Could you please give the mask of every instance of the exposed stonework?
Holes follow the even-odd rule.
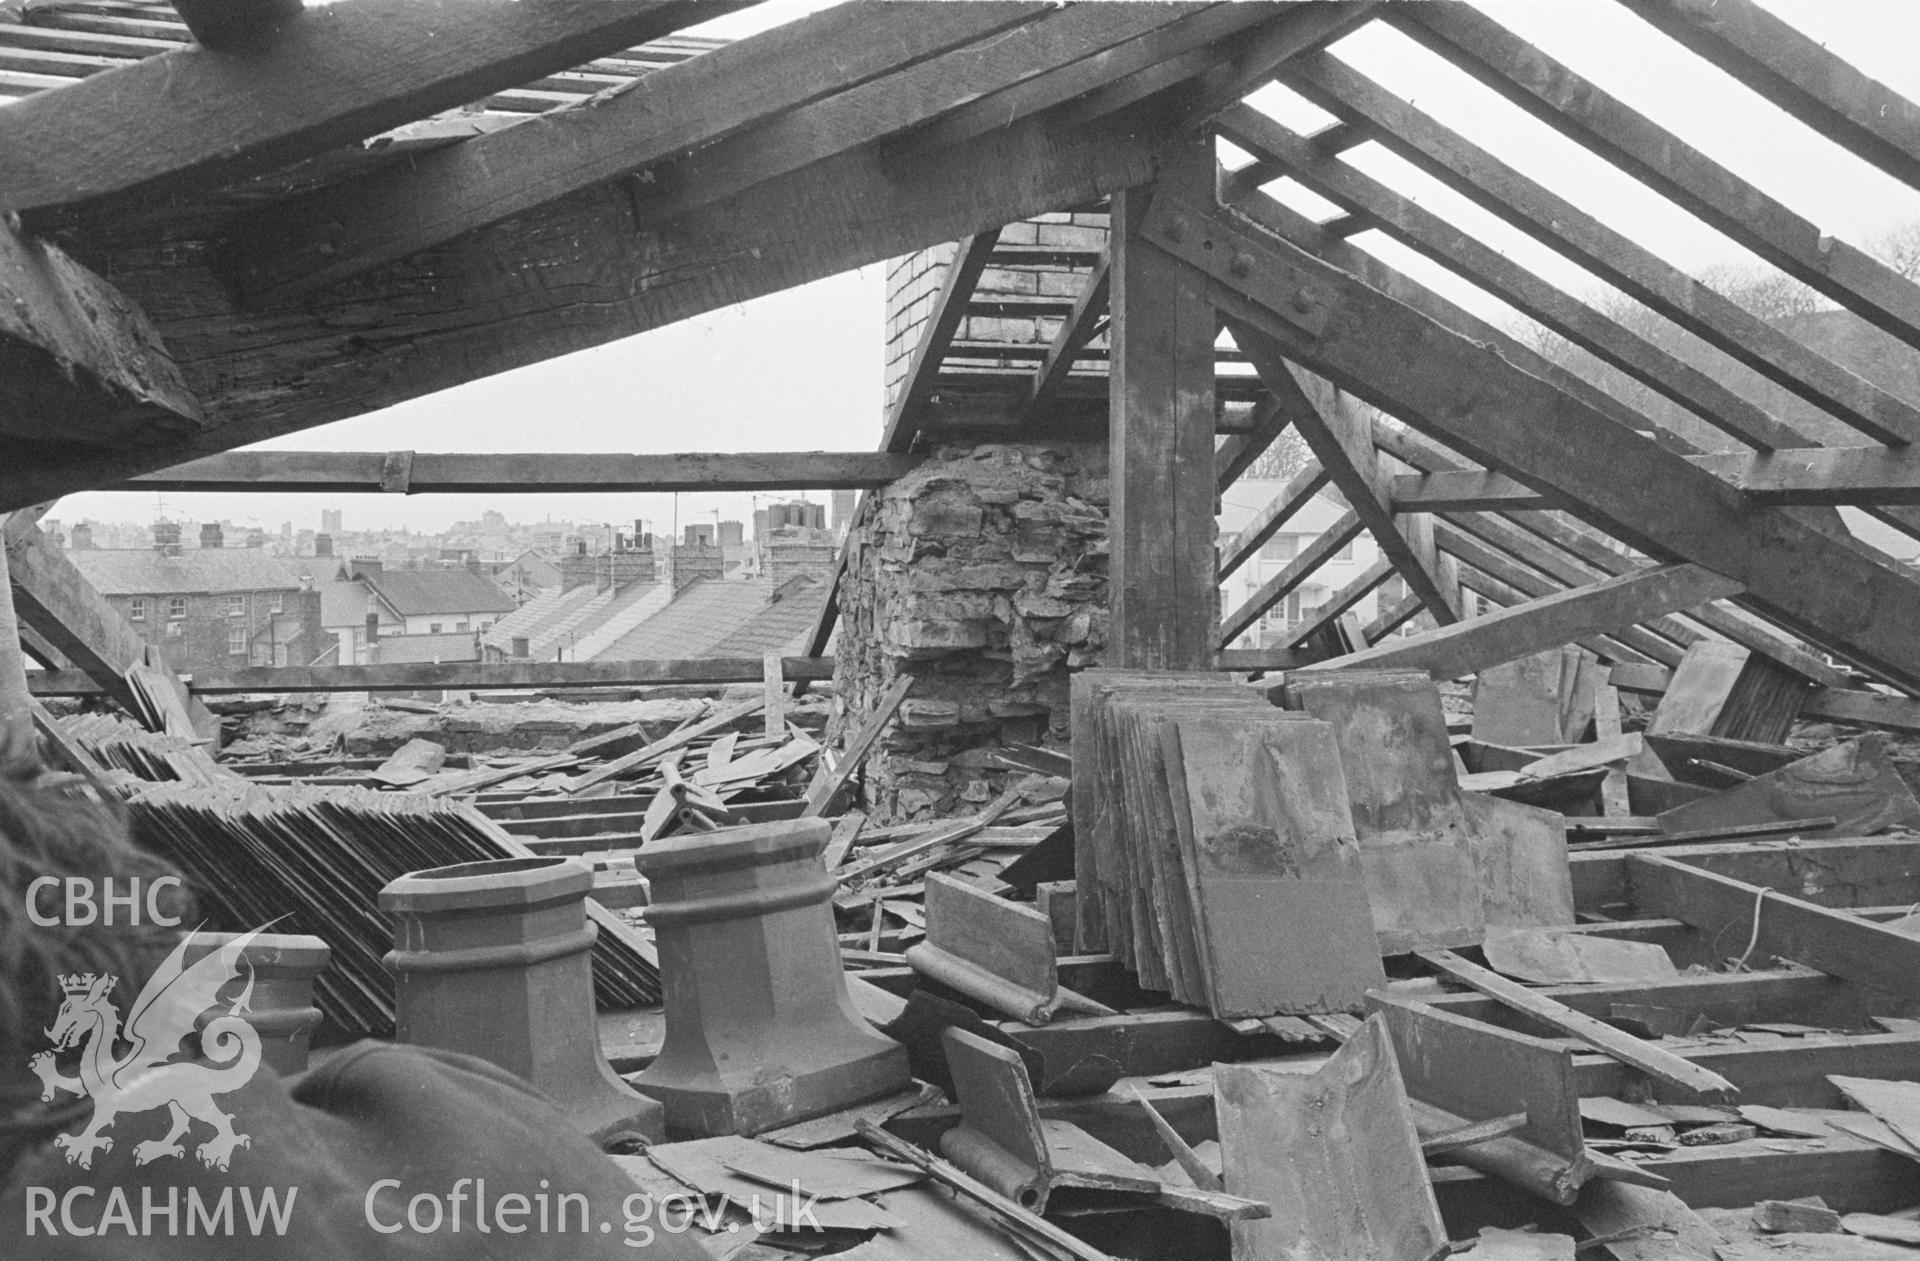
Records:
[[[917,682],[895,725],[867,762],[867,809],[878,819],[908,818],[954,811],[990,799],[1008,773],[986,766],[986,751],[1007,742],[1066,743],[1070,670],[1097,663],[1107,635],[1107,479],[1106,453],[1099,443],[942,446],[917,471],[876,493],[852,534],[849,569],[840,597],[834,736],[858,726],[899,674],[912,674]]]

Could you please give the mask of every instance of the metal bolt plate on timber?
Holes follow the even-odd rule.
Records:
[[[384,493],[396,493],[404,495],[411,493],[411,470],[414,457],[412,450],[386,452],[380,474],[380,490]]]
[[[1234,229],[1219,211],[1212,213],[1164,194],[1156,196],[1141,231],[1142,238],[1169,254],[1204,271],[1213,278],[1246,295],[1311,336],[1319,336],[1332,312],[1311,276],[1299,271],[1263,248],[1252,234]]]

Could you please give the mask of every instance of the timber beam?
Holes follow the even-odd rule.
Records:
[[[1920,453],[1910,448],[1864,447],[1793,448],[1753,454],[1734,453],[1690,456],[1688,461],[1734,487],[1749,501],[1759,506],[1920,505]],[[1482,470],[1395,478],[1391,490],[1394,512],[1501,511],[1550,507],[1545,498],[1512,478]]]
[[[1386,478],[1371,437],[1371,422],[1358,401],[1321,379],[1287,362],[1272,339],[1242,321],[1228,322],[1236,343],[1249,357],[1266,386],[1277,394],[1290,391],[1300,396],[1296,427],[1320,464],[1373,537],[1382,552],[1439,625],[1459,620],[1454,593],[1444,590],[1438,574],[1439,564],[1429,528],[1420,523],[1394,521]]]
[[[1907,697],[1868,691],[1817,686],[1809,693],[1799,714],[1803,719],[1905,733],[1920,733],[1920,702]],[[1658,697],[1666,691],[1672,675],[1669,670],[1653,665],[1614,665],[1609,682],[1619,690],[1641,696]]]
[[[305,493],[510,493],[740,491],[802,489],[872,489],[910,473],[923,457],[889,452],[787,452],[637,455],[610,453],[535,453],[461,454],[409,452],[235,451],[132,478],[108,489]]]
[[[1664,261],[1643,246],[1535,182],[1339,60],[1320,53],[1291,64],[1285,82],[1322,107],[1365,125],[1378,142],[1484,209],[1641,302],[1778,385],[1862,432],[1885,441],[1909,441],[1920,432],[1920,409],[1859,377]],[[1715,424],[1750,423],[1753,415],[1711,410]],[[1415,20],[1406,24],[1409,34],[1429,33]],[[1770,446],[1762,430],[1746,440]],[[1457,5],[1417,6],[1456,12]]]
[[[1143,232],[1150,241],[1189,264],[1197,286],[1227,315],[1255,324],[1278,342],[1290,358],[1482,463],[1499,463],[1528,484],[1563,496],[1606,532],[1655,557],[1686,559],[1727,578],[1756,610],[1896,684],[1920,687],[1920,645],[1905,629],[1920,622],[1920,583],[1884,556],[1816,529],[1783,511],[1756,513],[1720,480],[1507,362],[1493,349],[1473,344],[1354,277],[1338,271],[1216,206],[1157,197]],[[1718,590],[1676,608],[1729,594]]]
[[[1495,22],[1464,5],[1439,4],[1396,7],[1392,19],[1408,34],[1546,124],[1607,159],[1772,265],[1907,343],[1920,346],[1920,287],[1858,248],[1832,238],[1801,216]]]
[[[1423,669],[1438,680],[1457,678],[1590,635],[1610,633],[1660,615],[1739,592],[1739,585],[1692,564],[1648,570],[1544,597],[1417,636],[1394,640],[1306,669]]]
[[[1063,134],[1032,119],[916,161],[910,180],[885,164],[876,146],[864,146],[755,186],[671,225],[635,227],[626,190],[601,185],[314,295],[245,312],[238,308],[193,248],[102,243],[118,285],[148,310],[215,425],[191,440],[54,460],[20,450],[0,488],[0,510],[30,504],[379,408],[484,376],[611,341],[1150,180],[1174,129],[1156,116],[1124,113]]]
[[[1253,628],[1270,608],[1297,589],[1337,553],[1351,544],[1363,530],[1359,517],[1351,509],[1317,536],[1283,569],[1265,582],[1238,608],[1224,618],[1218,640],[1223,648],[1240,635]]]
[[[663,661],[526,662],[522,661],[419,663],[297,667],[248,667],[219,672],[196,672],[189,685],[195,695],[356,691],[400,691],[453,689],[504,690],[681,685],[759,684],[764,681],[765,663],[762,658],[717,658]],[[29,686],[36,696],[90,695],[103,690],[101,681],[77,671],[32,676]],[[789,681],[831,679],[834,670],[832,658],[792,657],[782,658],[782,677]]]
[[[1,210],[21,212],[35,229],[69,215],[138,212],[160,199],[210,189],[332,149],[672,32],[739,5],[724,0],[557,0],[528,5],[508,0],[358,0],[350,5],[315,7],[274,29],[261,46],[223,55],[187,47],[130,63],[10,104],[0,138]]]
[[[198,433],[207,423],[199,404],[147,318],[132,301],[58,249],[26,234],[0,216],[0,335],[0,432],[13,439],[40,442],[117,444],[137,435],[147,441]]]
[[[1911,186],[1920,190],[1920,106],[1865,75],[1856,67],[1751,0],[1715,0],[1709,5],[1693,0],[1621,0],[1633,12],[1816,131]]]
[[[1222,580],[1239,569],[1293,516],[1328,484],[1329,477],[1317,460],[1311,460],[1258,512],[1238,534],[1222,545],[1218,570]]]
[[[1211,668],[1218,631],[1214,525],[1216,507],[1214,361],[1217,314],[1186,279],[1184,266],[1141,236],[1153,206],[1166,199],[1213,194],[1213,140],[1205,134],[1184,144],[1154,182],[1117,192],[1111,201],[1111,340],[1108,450],[1111,492],[1109,665],[1122,669],[1191,670]]]

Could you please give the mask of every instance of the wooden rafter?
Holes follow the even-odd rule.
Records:
[[[639,455],[608,453],[455,454],[414,452],[240,451],[213,456],[125,481],[116,489],[143,490],[339,493],[496,493],[729,491],[873,488],[904,475],[921,461],[918,456],[883,452],[789,452]]]
[[[1510,511],[1500,518],[1481,513],[1455,515],[1451,520],[1493,546],[1567,583],[1590,581],[1596,576],[1619,576],[1647,564],[1643,559],[1623,554],[1606,538],[1563,513],[1544,510]],[[1714,603],[1688,612],[1690,618],[1710,630],[1771,659],[1824,686],[1846,686],[1841,674],[1785,636],[1740,610]],[[1376,427],[1376,440],[1391,441],[1396,460],[1429,474],[1470,471],[1468,465],[1423,435],[1410,432],[1397,432],[1390,439]],[[1525,537],[1529,534],[1555,549],[1550,554],[1535,553]],[[1579,562],[1582,568],[1564,571],[1553,555]],[[1690,642],[1691,632],[1671,637],[1677,642]]]
[[[1057,332],[1031,382],[1022,412],[1029,418],[1043,414],[1072,370],[1078,353],[1097,335],[1099,319],[1106,314],[1109,294],[1110,257],[1104,253],[1083,284],[1072,309]]]
[[[1371,438],[1371,426],[1356,400],[1285,360],[1278,346],[1261,331],[1241,321],[1228,322],[1236,342],[1250,358],[1266,386],[1277,394],[1290,389],[1298,393],[1304,404],[1295,423],[1316,458],[1374,538],[1381,551],[1424,604],[1429,614],[1442,626],[1459,619],[1454,601],[1437,576],[1437,558],[1428,539],[1417,530],[1403,530],[1393,517],[1387,483]]]
[[[1283,569],[1265,582],[1240,606],[1223,619],[1219,641],[1223,647],[1253,627],[1269,609],[1301,586],[1330,559],[1353,542],[1364,528],[1358,516],[1350,509],[1314,539]]]
[[[1318,104],[1364,124],[1382,144],[1464,196],[1770,380],[1860,431],[1899,442],[1920,431],[1920,410],[1854,374],[1657,257],[1646,248],[1528,178],[1335,58],[1319,55],[1288,66],[1286,81]],[[1716,411],[1722,426],[1738,418]]]
[[[302,0],[172,0],[173,6],[201,46],[214,49],[246,51],[257,47],[272,39],[281,26],[299,16],[303,10]]]
[[[217,426],[192,440],[97,454],[20,451],[1,491],[7,507],[29,504],[384,406],[485,375],[606,342],[1150,179],[1168,133],[1152,118],[1118,118],[1059,135],[1031,122],[982,137],[899,180],[870,146],[764,184],[667,230],[633,230],[624,192],[597,187],[471,236],[461,245],[391,266],[350,285],[256,312],[237,311],[189,254],[170,249],[163,258],[137,246],[112,255],[116,281],[147,309]]]
[[[504,0],[358,0],[353,4],[314,8],[278,28],[263,46],[221,56],[183,47],[11,104],[0,137],[0,169],[7,171],[0,208],[28,214],[36,227],[54,215],[139,210],[160,198],[213,188],[380,132],[705,19],[732,0],[553,0],[533,5]]]
[[[264,208],[234,228],[227,267],[245,293],[255,298],[301,294],[560,199],[567,194],[636,171],[651,179],[651,168],[813,104],[1031,20],[1047,10],[1038,4],[953,5],[933,12],[894,6],[855,5],[831,9],[648,74],[590,108],[556,111],[377,172]]]
[[[1288,630],[1283,642],[1285,648],[1299,648],[1336,623],[1359,603],[1394,576],[1395,571],[1390,561],[1382,558],[1330,595],[1315,611],[1312,616],[1304,618],[1301,624]]]
[[[1920,505],[1920,454],[1912,450],[1875,447],[1789,448],[1761,455],[1724,454],[1688,456],[1689,462],[1738,488],[1749,501],[1764,506]],[[1419,512],[1482,508],[1498,509],[1543,507],[1540,495],[1510,478],[1482,470],[1396,478],[1392,493],[1396,511]]]
[[[1618,626],[1737,592],[1740,584],[1695,565],[1677,565],[1658,568],[1562,592],[1420,635],[1396,640],[1306,668],[1317,672],[1330,669],[1424,669],[1439,680],[1458,677]]]
[[[1314,146],[1254,108],[1241,105],[1221,116],[1221,133],[1243,148],[1270,159],[1316,194],[1368,215],[1372,225],[1398,241],[1461,274],[1531,318],[1756,449],[1802,444],[1796,432],[1723,384],[1475,238],[1458,230],[1418,203],[1393,192],[1349,163],[1321,155]]]
[[[1219,577],[1223,580],[1252,558],[1269,538],[1328,484],[1329,476],[1315,458],[1309,461],[1248,523],[1235,537],[1222,543],[1219,565]]]
[[[1507,363],[1496,352],[1467,342],[1388,296],[1214,207],[1157,198],[1144,232],[1155,244],[1183,259],[1222,312],[1257,325],[1279,342],[1290,358],[1485,463],[1493,450],[1522,479],[1579,501],[1579,512],[1616,537],[1659,557],[1689,559],[1726,575],[1746,589],[1745,603],[1899,686],[1920,686],[1920,646],[1902,629],[1910,618],[1920,622],[1920,582],[1883,557],[1821,532],[1781,510],[1756,513],[1718,479]],[[1857,592],[1872,589],[1872,607],[1859,608]]]
[[[1821,233],[1816,226],[1623,103],[1464,4],[1434,4],[1396,8],[1393,19],[1410,34],[1540,120],[1601,155],[1768,262],[1902,340],[1920,346],[1920,288],[1859,249]]]
[[[1711,5],[1692,0],[1621,0],[1629,9],[1815,130],[1915,188],[1920,188],[1920,106],[1877,82],[1828,49],[1751,0],[1715,0]]]

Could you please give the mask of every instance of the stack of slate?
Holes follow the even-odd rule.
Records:
[[[386,1036],[394,1024],[394,984],[381,959],[393,944],[393,925],[377,908],[377,894],[389,881],[409,872],[463,863],[526,856],[527,849],[470,806],[431,798],[349,789],[267,788],[236,781],[230,785],[155,784],[134,796],[127,805],[136,840],[175,863],[231,929],[243,930],[278,920],[277,931],[320,936],[332,949],[332,964],[316,983],[316,1000],[324,1015],[349,1032]],[[614,917],[591,904],[599,932],[592,952],[596,995],[603,1010],[660,1002],[659,980],[649,947]]]
[[[1108,949],[1138,975],[1139,983],[1227,1018],[1359,1011],[1366,989],[1384,980],[1340,761],[1331,730],[1308,715],[1273,709],[1262,697],[1216,675],[1087,671],[1074,678],[1076,872],[1082,949]]]

